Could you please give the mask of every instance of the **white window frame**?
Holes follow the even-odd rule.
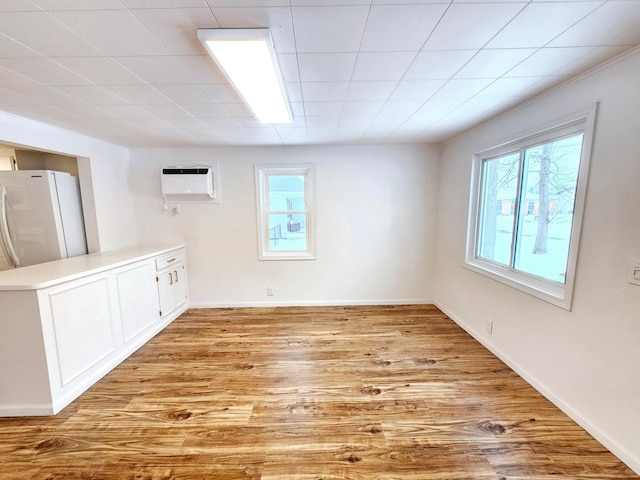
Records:
[[[258,252],[260,260],[316,260],[315,219],[315,166],[311,164],[292,164],[290,165],[255,165],[258,232]],[[306,251],[271,251],[269,235],[269,214],[280,213],[290,213],[289,211],[283,212],[270,210],[268,184],[267,178],[271,175],[295,175],[304,177],[304,210],[296,210],[295,213],[306,214]]]
[[[471,187],[465,265],[469,269],[567,310],[571,310],[579,248],[579,242],[583,216],[597,105],[591,107],[559,121],[523,135],[518,138],[474,154],[472,166]],[[482,161],[542,143],[550,142],[557,138],[579,133],[584,133],[577,183],[566,276],[564,285],[532,275],[480,258],[476,255],[479,238],[479,225],[481,202]],[[522,172],[519,172],[518,186],[522,181]],[[512,245],[512,257],[516,245]]]

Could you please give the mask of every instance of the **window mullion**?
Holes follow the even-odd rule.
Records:
[[[524,169],[524,148],[519,149],[518,167],[517,182],[515,200],[513,224],[512,232],[509,270],[515,271],[515,255],[518,247],[517,244],[518,232],[521,227],[520,220],[520,213],[522,202],[523,173]]]

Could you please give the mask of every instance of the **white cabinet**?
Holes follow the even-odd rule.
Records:
[[[116,276],[119,304],[120,320],[122,328],[123,341],[127,343],[134,339],[138,335],[158,322],[160,315],[159,297],[155,284],[156,277],[155,264],[151,259],[129,265],[116,271]]]
[[[156,259],[158,293],[160,305],[160,313],[162,317],[172,314],[175,309],[179,308],[186,302],[187,294],[186,274],[184,264],[184,255],[180,250]]]
[[[42,306],[43,318],[47,320],[45,327],[45,345],[48,357],[53,357],[58,368],[55,385],[63,388],[115,351],[118,342],[117,333],[114,329],[112,301],[110,293],[109,277],[101,275],[97,275],[49,289],[40,293]]]
[[[186,310],[188,306],[184,248],[156,250],[139,247],[57,261],[55,265],[26,267],[20,272],[0,273],[0,359],[0,416],[33,415],[49,415],[57,413]],[[31,285],[21,284],[28,275],[35,279]]]

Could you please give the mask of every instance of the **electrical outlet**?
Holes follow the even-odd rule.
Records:
[[[267,287],[267,296],[274,296],[274,291],[272,287],[268,286]]]
[[[640,262],[638,259],[634,259],[631,264],[628,279],[628,283],[640,286]]]
[[[493,321],[487,319],[485,322],[485,331],[490,334],[492,334],[493,326]]]

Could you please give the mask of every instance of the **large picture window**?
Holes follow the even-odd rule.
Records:
[[[310,164],[302,166],[256,166],[256,180],[258,204],[259,250],[259,258],[263,260],[286,260],[315,259],[314,219],[314,168]]]
[[[592,130],[595,112],[591,112],[583,117],[544,131],[477,154],[474,159],[473,192],[471,204],[466,264],[473,269],[560,306],[570,309],[587,177]]]

